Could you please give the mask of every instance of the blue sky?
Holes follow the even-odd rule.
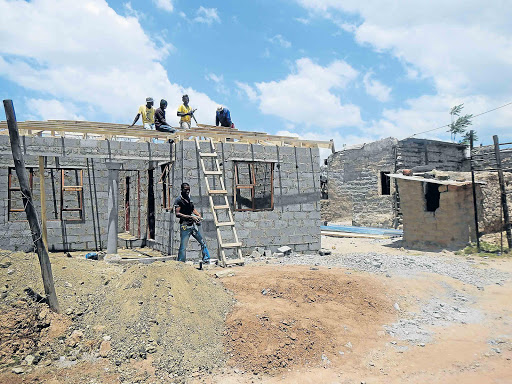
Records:
[[[0,97],[14,99],[18,119],[80,119],[130,124],[146,96],[168,100],[167,118],[176,126],[175,111],[184,92],[188,93],[200,123],[214,124],[216,105],[227,105],[238,129],[297,135],[310,139],[335,140],[337,148],[390,136],[402,138],[450,123],[449,109],[464,102],[466,113],[478,114],[512,101],[512,27],[509,7],[501,0],[482,1],[398,0],[293,0],[221,1],[147,0],[115,1],[93,0],[70,1],[44,0],[24,1],[0,0]],[[503,140],[511,141],[512,105],[474,119],[474,128],[483,144],[490,144],[494,133]],[[416,137],[450,140],[446,128]]]

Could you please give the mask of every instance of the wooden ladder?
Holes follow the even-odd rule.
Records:
[[[221,264],[224,267],[237,264],[243,265],[244,261],[241,250],[242,244],[239,240],[236,230],[233,215],[229,203],[226,189],[222,175],[218,158],[212,138],[209,139],[211,152],[201,152],[200,141],[196,136],[195,140],[204,177],[207,190],[210,207],[216,228]],[[221,231],[222,227],[229,227],[232,231],[234,242],[230,243],[223,242]],[[220,189],[211,189],[208,177],[218,177]],[[218,213],[221,209],[227,212],[228,221],[223,222],[219,222]],[[236,254],[237,258],[231,259],[226,259],[226,249],[234,249]],[[214,170],[207,170],[204,161],[205,158],[213,160]],[[219,205],[215,205],[213,197],[215,196],[223,197],[224,204]]]

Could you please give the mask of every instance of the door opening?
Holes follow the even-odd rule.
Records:
[[[125,230],[126,232],[130,232],[130,178],[128,175],[125,179]]]
[[[155,239],[155,207],[154,184],[154,170],[148,170],[148,230],[147,234],[149,239]]]

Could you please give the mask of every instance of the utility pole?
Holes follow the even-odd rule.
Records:
[[[12,100],[3,100],[9,133],[12,153],[16,172],[19,182],[22,195],[23,203],[32,235],[33,242],[36,248],[41,270],[44,288],[49,306],[52,310],[58,313],[60,311],[55,289],[50,262],[47,250],[43,242],[41,229],[37,218],[37,214],[33,204],[32,195],[26,170],[23,155],[20,144],[20,138],[13,105]],[[44,177],[44,174],[39,177]]]
[[[476,189],[474,172],[473,163],[472,152],[474,144],[474,131],[470,129],[470,165],[472,184],[473,203],[474,211],[475,229],[476,235],[476,239],[477,249],[480,253],[480,244],[478,220],[478,213],[476,195]]]
[[[503,217],[505,224],[505,228],[509,250],[509,252],[512,248],[512,234],[510,224],[510,220],[507,201],[505,185],[502,167],[498,136],[494,135],[493,137],[497,167],[501,196],[501,202],[503,210]]]

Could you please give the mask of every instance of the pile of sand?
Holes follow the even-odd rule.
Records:
[[[51,261],[57,293],[63,319],[69,319],[69,324],[52,341],[54,346],[45,350],[41,359],[43,365],[51,364],[60,367],[103,358],[110,360],[122,379],[132,376],[138,361],[146,361],[150,371],[162,380],[184,376],[197,372],[207,372],[224,363],[226,359],[223,352],[222,339],[225,318],[234,300],[224,287],[209,275],[190,266],[175,262],[159,262],[148,265],[139,264],[127,266],[112,265],[83,258],[68,258],[63,255],[51,255]],[[13,317],[12,307],[23,302],[32,305],[23,290],[29,287],[42,294],[43,290],[38,261],[36,254],[12,253],[3,261],[0,270],[0,281],[4,297],[0,310],[9,318]],[[24,321],[25,326],[36,330],[39,326],[38,309]],[[37,353],[38,344],[41,349],[43,344],[34,342],[20,355]],[[3,359],[4,369],[14,367],[18,361]]]

